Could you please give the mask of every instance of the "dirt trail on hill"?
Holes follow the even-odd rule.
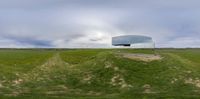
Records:
[[[188,66],[192,66],[194,68],[198,66],[197,64],[187,59],[176,54],[170,53],[165,53],[168,55],[176,59],[183,64],[185,64],[188,68]],[[192,69],[192,68],[191,67],[191,69]]]
[[[68,65],[68,63],[64,62],[61,58],[59,53],[57,53],[49,59],[42,65],[40,66],[43,67],[48,67],[57,66],[61,66]]]
[[[48,76],[48,74],[57,70],[62,70],[66,69],[67,65],[69,65],[69,64],[62,60],[59,54],[60,53],[57,53],[54,55],[41,65],[39,66],[38,66],[31,71],[27,74],[25,76],[27,77],[24,77],[30,80],[29,76],[30,77],[32,78],[30,79],[38,79],[42,77],[43,76]]]
[[[53,56],[46,60],[43,64],[36,67],[29,72],[25,74],[18,75],[17,79],[12,82],[14,83],[10,84],[17,89],[13,88],[11,93],[6,95],[12,96],[16,96],[22,93],[30,93],[30,91],[29,87],[25,87],[24,84],[34,83],[36,84],[40,83],[44,83],[55,80],[54,79],[54,78],[58,78],[62,79],[63,77],[62,72],[66,70],[69,66],[69,64],[62,60],[59,53],[55,53]],[[64,90],[65,87],[61,88],[59,87],[60,90]],[[36,86],[39,88],[40,88],[40,86]],[[64,86],[63,84],[62,86]]]
[[[198,64],[194,62],[192,62],[192,61],[180,56],[176,54],[170,53],[164,53],[166,54],[173,58],[177,60],[181,63],[182,63],[182,67],[183,66],[187,69],[189,70],[185,72],[189,74],[193,72],[200,73],[197,71],[195,71],[199,69]],[[200,88],[200,78],[196,77],[195,78],[193,77],[185,77],[184,80],[185,85],[186,84],[190,84],[196,86],[194,87]]]

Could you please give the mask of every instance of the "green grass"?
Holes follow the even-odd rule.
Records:
[[[47,51],[43,51],[37,50],[39,51],[25,50],[0,50],[0,80],[3,77],[9,78],[13,78],[14,79],[16,74],[21,73],[26,73],[28,72],[37,66],[42,64],[51,57],[53,52]]]
[[[0,98],[3,99],[75,99],[164,99],[181,99],[200,98],[200,49],[156,49],[155,51],[151,49],[85,49],[63,50],[41,50],[0,50]],[[147,62],[129,59],[118,55],[117,53],[127,53],[156,54],[160,55],[163,59]]]

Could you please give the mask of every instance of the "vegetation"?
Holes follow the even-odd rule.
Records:
[[[154,50],[150,49],[92,49],[50,50],[35,49],[31,50],[15,49],[0,50],[0,98],[3,99],[75,99],[145,99],[155,99],[159,98],[174,99],[192,98],[200,99],[200,61],[199,63],[200,55],[200,49],[158,49]],[[135,55],[142,54],[145,58],[149,55],[159,55],[160,59],[159,60],[145,61],[138,59],[134,59],[123,57],[123,53]]]

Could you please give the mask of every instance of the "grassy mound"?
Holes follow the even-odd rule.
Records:
[[[121,99],[124,98],[128,99],[139,98],[149,99],[160,98],[180,99],[185,98],[200,98],[200,61],[199,63],[200,55],[200,49],[181,49],[177,50],[173,49],[159,49],[155,51],[148,49],[140,49],[136,50],[130,49],[80,49],[78,50],[7,50],[0,50],[0,98],[10,98],[14,99],[31,98],[47,99],[56,98],[60,99],[69,98],[73,99],[104,98],[114,99],[117,98]],[[124,57],[119,53],[124,53],[132,55],[138,55],[142,57],[158,55],[163,58],[149,61],[134,59]]]

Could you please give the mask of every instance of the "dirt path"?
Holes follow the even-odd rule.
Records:
[[[188,68],[193,69],[197,67],[198,65],[197,64],[193,62],[178,55],[171,53],[164,53],[170,56],[171,57],[172,57],[177,60],[183,64]],[[192,66],[192,67],[191,68],[191,66]]]
[[[40,66],[42,67],[46,67],[49,68],[47,67],[57,66],[61,66],[68,65],[68,63],[64,62],[61,58],[59,53],[57,53],[54,55],[49,59],[42,65]]]
[[[49,77],[49,75],[53,74],[53,73],[61,71],[66,70],[67,67],[69,67],[69,64],[62,60],[59,54],[60,53],[57,53],[51,57],[45,62],[43,64],[36,67],[32,70],[26,74],[20,75],[21,80],[22,79],[21,81],[22,83],[25,82],[40,81],[43,81],[48,79]]]

